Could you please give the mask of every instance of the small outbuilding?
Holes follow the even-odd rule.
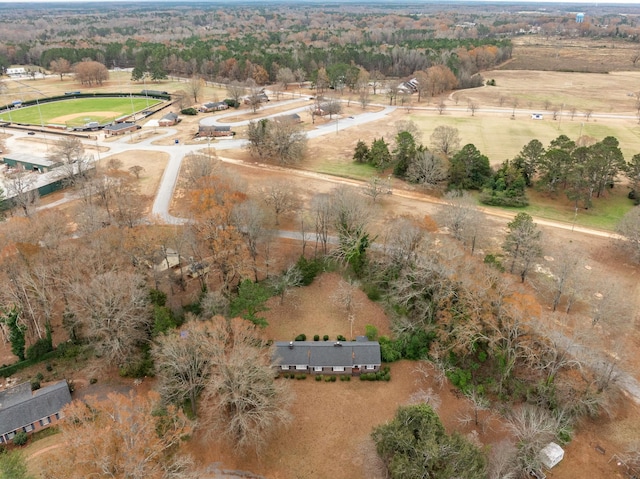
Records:
[[[545,468],[550,469],[556,465],[563,459],[564,455],[564,451],[561,446],[553,442],[551,442],[541,450],[539,454],[539,458],[541,463]]]

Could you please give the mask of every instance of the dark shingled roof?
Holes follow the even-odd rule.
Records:
[[[274,362],[278,365],[307,365],[311,367],[331,367],[338,366],[351,367],[357,365],[379,365],[381,361],[380,348],[378,341],[358,341],[336,342],[314,341],[294,341],[292,342],[275,342]]]
[[[126,122],[121,122],[123,123],[118,123],[110,125],[105,126],[104,130],[109,131],[117,131],[132,127],[136,127],[136,123]]]
[[[0,435],[12,432],[19,428],[23,427],[48,416],[52,416],[57,413],[66,405],[72,401],[66,379],[53,384],[32,392],[29,383],[24,383],[0,393]]]

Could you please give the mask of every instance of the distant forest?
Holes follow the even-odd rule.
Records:
[[[0,68],[16,64],[49,69],[62,58],[72,65],[84,60],[98,61],[110,68],[135,68],[134,78],[146,75],[158,80],[169,75],[198,76],[213,81],[244,81],[250,78],[261,84],[277,81],[278,72],[285,67],[294,72],[297,81],[315,81],[319,69],[326,69],[331,83],[348,81],[349,73],[361,69],[386,77],[403,78],[437,65],[447,66],[458,79],[458,87],[475,86],[474,76],[509,59],[512,51],[511,38],[516,35],[612,36],[637,43],[640,29],[638,15],[622,15],[620,10],[599,9],[596,14],[586,14],[584,23],[576,23],[575,15],[562,6],[523,11],[524,5],[508,6],[449,4],[400,5],[349,3],[278,3],[270,5],[248,3],[231,5],[178,2],[107,4],[98,2],[79,5],[72,3],[48,4],[0,4]]]

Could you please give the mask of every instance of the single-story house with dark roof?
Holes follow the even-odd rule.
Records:
[[[283,123],[290,123],[295,124],[303,122],[300,116],[300,115],[296,113],[291,113],[293,114],[280,115],[273,118],[273,121]]]
[[[225,110],[229,108],[228,104],[224,102],[207,102],[202,105],[198,108],[200,112],[205,112],[220,111]]]
[[[172,126],[178,123],[180,120],[177,114],[173,112],[170,112],[163,116],[158,122],[159,126]]]
[[[58,422],[63,417],[61,410],[72,401],[67,380],[63,380],[32,392],[30,383],[23,383],[0,392],[0,443],[7,443],[20,431],[28,433],[38,431]]]
[[[114,136],[123,135],[129,132],[137,130],[141,128],[141,126],[134,123],[128,122],[121,123],[117,123],[105,126],[103,130],[105,132],[105,136]]]
[[[234,136],[235,132],[231,130],[231,126],[227,125],[216,125],[212,126],[200,125],[196,137],[221,137]]]
[[[365,372],[375,372],[380,370],[381,364],[380,344],[376,341],[370,341],[365,337],[359,337],[354,341],[303,341],[275,342],[275,350],[273,358],[273,363],[278,372],[292,372],[316,374],[359,374]]]

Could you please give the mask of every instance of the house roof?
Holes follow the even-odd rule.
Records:
[[[372,365],[381,363],[380,347],[378,341],[349,341],[345,342],[311,341],[295,341],[291,342],[275,342],[274,362],[278,365],[307,365],[311,367],[321,366],[325,367],[342,366],[348,367],[358,365]]]
[[[66,379],[32,392],[30,383],[23,383],[0,393],[0,435],[12,432],[35,421],[59,412],[64,406],[71,402],[71,397]]]
[[[123,122],[105,126],[104,130],[111,131],[118,131],[129,128],[138,126],[134,123],[128,122]]]
[[[224,102],[217,101],[219,102],[208,102],[203,104],[203,106],[209,108],[213,108],[221,106],[226,106],[228,105]]]
[[[176,113],[172,112],[168,113],[161,118],[161,120],[168,120],[173,121],[177,120],[178,116]]]

